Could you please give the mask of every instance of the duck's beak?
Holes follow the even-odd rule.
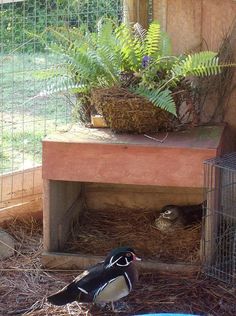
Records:
[[[138,257],[134,254],[133,255],[134,261],[141,261],[142,259]]]

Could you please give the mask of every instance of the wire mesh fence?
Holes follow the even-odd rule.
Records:
[[[123,19],[123,1],[119,0],[30,0],[0,0],[0,145],[0,202],[12,198],[17,190],[16,197],[25,192],[29,184],[26,180],[28,170],[35,170],[31,175],[30,186],[32,187],[31,194],[38,191],[35,183],[39,175],[37,168],[41,163],[41,141],[44,136],[54,130],[62,127],[71,122],[71,111],[74,100],[65,93],[59,93],[51,95],[47,95],[40,93],[47,88],[47,82],[42,74],[45,69],[56,70],[62,59],[47,49],[47,44],[52,42],[49,32],[42,42],[41,36],[50,26],[52,29],[60,27],[75,28],[85,24],[91,31],[95,30],[98,20],[104,16],[119,20]],[[6,177],[16,171],[25,173],[17,176],[17,180],[13,177]],[[0,204],[0,208],[7,205]]]
[[[231,153],[220,158],[216,158],[208,160],[204,163],[205,169],[205,199],[206,199],[204,220],[203,241],[204,267],[206,272],[210,275],[231,285],[236,286],[236,153]]]

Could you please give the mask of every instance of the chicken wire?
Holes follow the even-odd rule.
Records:
[[[204,168],[205,166],[205,201],[206,199],[203,232],[203,262],[205,271],[210,275],[231,285],[236,286],[236,153],[231,153],[220,158],[216,158],[205,161]]]
[[[0,0],[0,123],[0,202],[17,196],[24,195],[24,176],[17,180],[22,182],[22,190],[14,194],[14,179],[11,174],[18,172],[25,173],[41,165],[41,141],[44,136],[59,128],[66,126],[71,122],[71,112],[73,99],[64,94],[57,94],[39,97],[41,91],[45,90],[47,85],[46,81],[37,77],[37,73],[45,69],[56,67],[60,62],[59,58],[47,51],[37,35],[43,32],[47,27],[56,27],[61,26],[76,27],[85,23],[91,30],[95,29],[98,19],[103,16],[113,17],[119,20],[123,19],[123,1],[115,0],[19,0]],[[34,194],[34,174],[31,182],[32,190],[31,194]],[[5,183],[4,181],[6,175],[10,175]],[[7,206],[0,203],[0,209]],[[4,189],[8,186],[7,191]]]

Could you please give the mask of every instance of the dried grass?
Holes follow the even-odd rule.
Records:
[[[79,272],[77,271],[48,271],[41,268],[40,259],[42,248],[42,223],[31,219],[23,221],[16,220],[11,222],[5,227],[8,232],[14,236],[17,241],[17,250],[15,256],[0,262],[1,268],[0,273],[1,277],[0,288],[0,315],[4,315],[59,316],[67,316],[71,315],[84,316],[108,316],[113,314],[110,310],[102,308],[74,303],[64,307],[55,307],[46,303],[46,296],[56,290],[60,288],[73,279]],[[151,312],[185,312],[216,316],[236,316],[236,291],[228,288],[223,284],[217,281],[208,279],[201,275],[189,276],[143,274],[137,287],[125,300],[128,304],[130,308],[130,312],[122,312],[121,315],[128,316],[138,313]]]
[[[144,98],[130,92],[128,89],[116,87],[110,87],[112,88],[94,89],[91,97],[92,103],[96,106],[96,110],[101,114],[102,114],[108,126],[114,131],[120,133],[153,133],[162,130],[168,131],[173,129],[174,116],[166,111],[155,106]]]
[[[132,245],[137,252],[148,259],[157,259],[163,262],[170,263],[182,262],[189,263],[199,263],[199,255],[201,231],[201,223],[186,229],[177,229],[173,234],[168,234],[161,232],[155,228],[154,223],[157,212],[143,209],[134,211],[133,209],[114,209],[114,207],[109,210],[85,210],[78,222],[73,225],[72,232],[66,245],[66,250],[72,252],[78,251],[87,254],[103,255],[111,249],[121,245]]]

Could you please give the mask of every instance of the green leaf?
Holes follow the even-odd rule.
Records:
[[[221,65],[219,65],[219,60],[216,53],[209,51],[206,51],[202,52],[196,53],[192,55],[188,55],[182,60],[176,63],[172,69],[172,72],[174,76],[182,77],[193,76],[205,76],[216,75],[220,73],[221,71]]]
[[[161,57],[166,56],[171,56],[172,54],[172,46],[171,41],[167,33],[163,32],[161,32],[160,38],[159,42],[160,40],[159,49],[159,54]]]
[[[144,97],[151,102],[156,106],[159,107],[176,116],[176,108],[175,103],[170,90],[168,89],[163,90],[157,89],[148,89],[145,87],[139,87],[135,89],[133,89],[133,92],[140,96]]]
[[[83,91],[87,88],[83,85],[81,85],[77,84],[68,77],[65,74],[64,76],[60,76],[53,78],[53,80],[47,82],[47,85],[46,89],[42,90],[36,97],[41,97],[50,96],[54,94],[63,92],[64,93],[71,91],[75,89],[78,90]]]
[[[159,51],[160,47],[161,31],[160,24],[156,21],[155,21],[151,23],[147,31],[145,42],[145,55],[149,56],[150,57],[157,53]]]
[[[138,71],[141,66],[141,61],[143,56],[142,49],[142,44],[134,35],[131,28],[125,24],[121,24],[115,31],[115,35],[119,43],[119,49],[121,53],[122,57],[122,64],[124,68],[124,69],[121,70],[129,69],[133,71]]]

